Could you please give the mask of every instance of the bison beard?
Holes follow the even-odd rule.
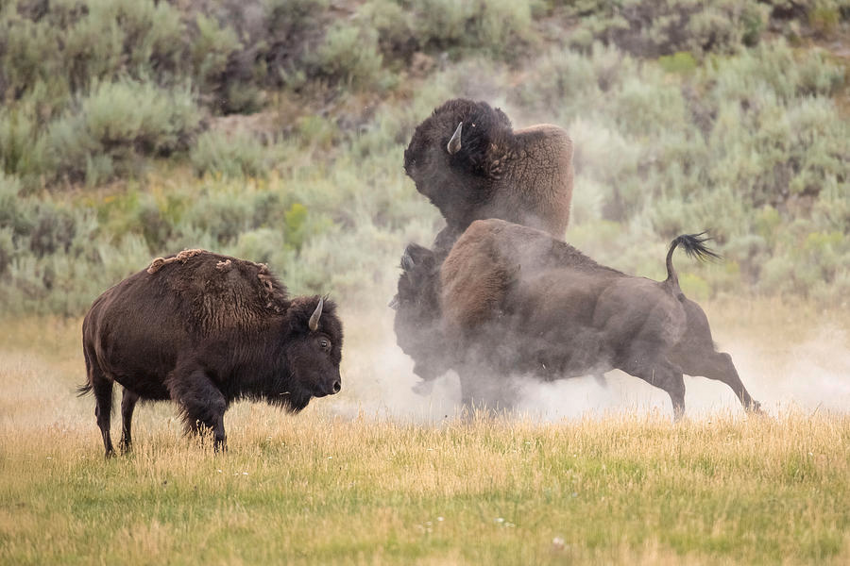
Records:
[[[511,406],[508,376],[523,374],[549,381],[619,369],[668,392],[677,418],[684,413],[684,374],[708,377],[728,384],[747,410],[760,410],[744,386],[728,354],[715,351],[705,312],[682,293],[672,262],[673,252],[680,246],[690,255],[700,258],[715,255],[705,247],[702,235],[683,235],[672,241],[666,260],[668,278],[661,282],[630,276],[594,262],[571,246],[534,229],[494,219],[474,222],[456,243],[441,267],[433,268],[434,253],[417,246],[408,247],[402,262],[404,272],[399,281],[396,329],[401,347],[415,360],[420,376],[429,380],[451,367],[459,372],[464,403]],[[413,319],[416,324],[398,324]],[[429,349],[421,344],[436,343]],[[437,300],[422,300],[433,295]]]
[[[193,249],[167,258],[157,258],[150,267],[120,282],[97,298],[83,321],[83,347],[88,379],[79,393],[95,392],[97,423],[101,431],[107,456],[114,453],[110,432],[113,382],[123,385],[121,449],[130,449],[132,417],[137,400],[173,400],[179,407],[188,431],[213,430],[216,450],[224,447],[226,436],[222,417],[231,403],[240,398],[263,400],[296,413],[306,407],[311,398],[337,393],[341,386],[339,371],[343,334],[334,303],[317,296],[289,298],[285,288],[264,265]]]
[[[431,200],[445,218],[447,226],[436,238],[434,250],[441,259],[446,255],[454,242],[472,222],[479,219],[498,218],[544,230],[561,239],[568,224],[573,182],[572,141],[562,128],[546,124],[513,131],[509,118],[500,110],[491,108],[487,103],[455,98],[445,103],[417,127],[404,154],[404,167],[419,192]]]

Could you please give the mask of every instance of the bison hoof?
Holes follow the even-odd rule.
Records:
[[[748,412],[759,415],[765,415],[767,414],[762,408],[760,403],[756,401],[752,401],[752,402],[746,409]]]

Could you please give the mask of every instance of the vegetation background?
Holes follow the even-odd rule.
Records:
[[[383,306],[394,292],[399,255],[409,240],[429,245],[442,220],[402,173],[402,152],[416,125],[445,99],[464,96],[500,105],[518,127],[546,121],[566,128],[575,141],[576,188],[567,240],[598,260],[625,271],[660,278],[666,244],[678,233],[710,230],[724,262],[678,268],[685,293],[706,305],[720,337],[741,343],[758,336],[750,361],[736,354],[736,364],[774,379],[761,396],[787,392],[810,408],[846,409],[850,280],[850,0],[530,0],[0,0],[0,384],[0,559],[6,563],[383,562],[463,563],[498,562],[847,562],[850,558],[848,476],[850,427],[845,416],[784,415],[779,422],[707,421],[673,427],[641,417],[544,425],[515,421],[420,425],[361,419],[371,390],[384,387],[373,407],[414,402],[385,383],[413,379],[392,343],[391,316]],[[237,445],[221,461],[178,438],[170,407],[140,410],[142,453],[119,462],[102,463],[91,402],[68,399],[83,373],[78,347],[79,318],[100,292],[159,256],[196,246],[269,264],[295,293],[329,292],[341,302],[347,328],[346,391],[334,410],[290,419],[261,408],[238,407],[228,418]],[[221,469],[252,472],[253,487],[215,478]],[[192,556],[179,551],[181,540],[210,550]],[[326,461],[343,453],[349,463],[333,469]],[[428,448],[452,456],[426,461]]]
[[[0,9],[0,295],[4,312],[80,315],[101,291],[157,256],[197,246],[268,262],[296,292],[323,291],[351,301],[385,301],[393,286],[400,249],[410,239],[429,244],[440,218],[403,175],[401,154],[416,125],[443,100],[464,95],[503,107],[519,126],[543,120],[566,127],[575,140],[576,191],[569,240],[595,257],[630,272],[660,276],[664,246],[678,233],[710,229],[725,263],[689,267],[682,285],[696,299],[733,295],[802,297],[824,306],[845,305],[850,289],[850,129],[847,81],[849,3],[845,0],[660,1],[411,1],[249,0],[245,1],[5,0]]]

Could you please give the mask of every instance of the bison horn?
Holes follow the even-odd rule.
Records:
[[[461,141],[462,128],[463,122],[461,121],[458,125],[452,137],[447,145],[447,151],[452,155],[456,153],[460,150],[462,146]]]
[[[320,298],[319,302],[314,312],[311,316],[309,320],[309,327],[311,331],[316,331],[318,328],[319,320],[321,316],[323,308],[323,298]]]
[[[415,261],[410,253],[409,249],[405,249],[405,251],[401,259],[401,268],[406,272],[413,270],[415,266]]]

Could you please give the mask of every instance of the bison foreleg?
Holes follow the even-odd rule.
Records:
[[[212,430],[214,437],[216,451],[225,447],[226,437],[223,421],[223,417],[228,405],[225,397],[203,370],[196,368],[190,371],[181,371],[179,367],[167,378],[167,383],[172,399],[180,406],[187,430],[197,434],[206,429]]]
[[[502,376],[497,370],[490,367],[486,364],[465,363],[457,370],[460,380],[463,405],[471,409],[484,411],[490,414],[495,414],[500,411],[511,410],[516,402],[517,391],[513,385],[512,381]]]
[[[122,437],[119,445],[122,453],[130,452],[132,443],[131,427],[134,408],[140,396],[124,388],[122,398],[121,408],[122,420]]]

